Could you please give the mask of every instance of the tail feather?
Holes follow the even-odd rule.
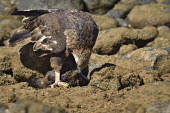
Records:
[[[19,29],[21,30],[18,30],[15,32],[14,33],[10,40],[9,39],[10,46],[14,46],[20,43],[25,42],[29,40],[30,40],[30,32],[28,30],[24,29]]]
[[[17,15],[30,16],[39,16],[50,12],[50,10],[27,10],[23,11],[16,11],[10,14],[13,15]]]

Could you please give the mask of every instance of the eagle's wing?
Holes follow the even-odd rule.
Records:
[[[21,43],[24,41],[30,42],[34,42],[33,50],[36,51],[40,49],[45,51],[48,50],[56,53],[60,52],[64,50],[66,46],[66,39],[61,28],[61,26],[59,22],[59,18],[57,16],[49,12],[53,12],[50,10],[33,10],[29,11],[17,11],[11,14],[16,15],[25,15],[27,18],[22,21],[26,24],[23,27],[15,32],[9,42],[10,42],[10,46],[14,46],[19,43]],[[58,16],[60,16],[59,14]]]

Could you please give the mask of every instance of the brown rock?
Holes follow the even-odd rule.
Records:
[[[123,106],[124,104],[124,108],[123,112],[133,113],[131,112],[138,113],[162,113],[160,112],[168,113],[169,111],[169,102],[170,104],[169,97],[170,91],[169,82],[154,82],[156,83],[152,83],[144,85],[137,89],[133,90],[130,91],[124,98],[125,98],[122,103]]]
[[[152,47],[158,48],[161,47],[170,47],[170,36],[169,38],[170,34],[170,28],[165,26],[161,26],[157,28],[159,33],[155,39],[153,39],[155,40],[147,44],[147,46]]]
[[[122,45],[119,50],[118,53],[119,56],[122,56],[131,52],[137,49],[137,46],[132,44],[127,44],[129,45]]]
[[[170,7],[169,5],[157,4],[147,4],[149,5],[136,6],[132,9],[128,16],[130,23],[133,27],[138,28],[142,28],[146,26],[154,26],[169,25],[170,23]]]
[[[64,109],[58,106],[55,106],[55,107],[45,104],[44,104],[37,100],[33,98],[25,98],[27,99],[23,99],[19,101],[14,104],[10,105],[8,111],[11,113],[27,112],[29,111],[29,113],[42,113],[46,112],[51,113],[67,113]]]
[[[105,16],[91,14],[92,17],[95,21],[98,26],[99,30],[103,30],[106,29],[113,28],[117,27],[118,24],[116,20],[112,18]]]
[[[84,0],[85,3],[89,11],[93,13],[100,14],[106,13],[109,9],[113,7],[113,5],[119,0]]]
[[[95,45],[94,48],[93,48],[96,53],[101,54],[115,54],[123,44],[130,44],[134,43],[137,47],[142,47],[146,45],[149,41],[154,39],[157,35],[157,33],[158,33],[156,28],[151,26],[149,26],[142,29],[130,29],[121,27],[112,29],[114,28],[112,28],[104,31],[99,32],[99,36],[98,37]]]
[[[134,51],[128,54],[117,60],[116,67],[116,69],[120,70],[121,68],[124,69],[138,73],[141,73],[143,69],[144,70],[149,71],[155,70],[159,73],[163,73],[164,74],[170,72],[170,69],[168,68],[170,65],[170,48],[168,47],[166,48],[160,48],[156,49],[152,48],[142,48]]]

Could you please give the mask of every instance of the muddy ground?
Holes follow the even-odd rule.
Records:
[[[9,47],[8,41],[14,31],[23,24],[21,22],[22,17],[13,17],[8,14],[17,8],[19,9],[23,9],[22,4],[27,3],[27,7],[33,7],[29,3],[16,0],[16,4],[14,4],[9,1],[1,0],[0,3],[0,55],[0,113],[170,113],[170,19],[170,5],[168,0],[150,0],[146,1],[140,0],[132,0],[128,1],[124,0],[102,0],[97,2],[88,0],[75,0],[72,5],[68,4],[67,6],[72,7],[86,11],[93,17],[99,27],[100,32],[92,53],[89,65],[89,71],[87,75],[91,82],[88,85],[65,88],[64,87],[48,88],[44,82],[38,81],[38,87],[32,87],[35,81],[35,78],[40,78],[45,76],[46,72],[51,70],[48,55],[47,57],[39,58],[40,53],[32,52],[32,44],[22,44],[15,47]],[[48,8],[56,4],[48,2]],[[57,1],[55,2],[59,4],[61,2]]]

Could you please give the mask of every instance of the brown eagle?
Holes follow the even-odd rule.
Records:
[[[96,41],[96,39],[98,35],[98,28],[91,16],[84,12],[78,10],[72,9],[51,9],[47,10],[36,10],[16,11],[11,14],[14,15],[22,15],[27,17],[23,19],[24,24],[23,27],[15,32],[9,41],[10,42],[10,46],[14,46],[20,43],[26,42],[30,42],[34,43],[33,47],[33,51],[43,50],[45,54],[43,55],[47,55],[52,53],[57,55],[58,54],[62,52],[64,52],[64,56],[60,57],[53,57],[49,59],[51,63],[51,67],[55,70],[55,82],[50,86],[52,87],[56,85],[62,85],[62,83],[60,77],[60,71],[65,58],[71,54],[74,56],[75,61],[77,65],[77,69],[84,80],[89,81],[87,77],[82,74],[82,69],[85,68],[88,64],[92,51],[92,49]],[[67,84],[63,83],[65,87],[65,85]]]

